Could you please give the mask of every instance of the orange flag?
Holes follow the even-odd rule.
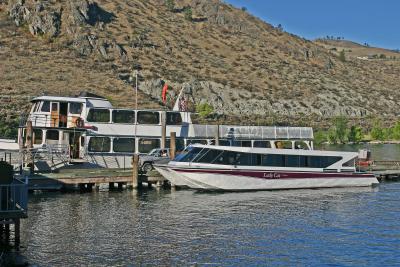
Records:
[[[162,100],[165,105],[166,102],[166,98],[167,94],[168,86],[169,85],[165,84],[162,90]]]

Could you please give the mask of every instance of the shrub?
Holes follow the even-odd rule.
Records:
[[[363,140],[363,135],[361,127],[355,126],[351,126],[350,130],[348,134],[348,141],[356,143],[358,143]]]
[[[346,62],[346,60],[345,51],[343,50],[342,49],[339,55],[339,60],[342,62]]]
[[[203,118],[207,117],[214,112],[214,111],[213,107],[209,104],[208,103],[204,103],[202,104],[197,104],[196,107],[196,112]]]
[[[191,21],[192,21],[193,18],[192,17],[193,13],[192,15],[192,8],[189,6],[188,6],[184,8],[184,16],[186,20]]]
[[[174,11],[175,9],[175,1],[173,0],[165,0],[165,5],[169,11]]]

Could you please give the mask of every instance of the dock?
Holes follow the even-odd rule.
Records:
[[[372,173],[377,177],[380,182],[385,181],[400,181],[400,161],[373,161],[373,164],[368,167],[364,170]]]
[[[28,186],[29,190],[61,190],[70,188],[75,186],[85,191],[89,191],[94,188],[98,188],[104,184],[108,185],[111,190],[116,187],[121,188],[126,187],[133,187],[133,169],[99,169],[77,169],[61,171],[57,173],[34,173],[29,178],[29,184]],[[161,186],[166,184],[167,180],[161,176],[156,171],[152,171],[147,173],[138,172],[138,180],[137,182],[139,187],[145,184],[149,187],[154,186]]]

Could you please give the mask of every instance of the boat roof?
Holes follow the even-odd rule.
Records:
[[[358,153],[356,152],[329,151],[321,150],[315,150],[293,149],[288,149],[266,148],[243,147],[231,146],[221,146],[209,145],[195,144],[191,144],[190,147],[205,148],[229,151],[248,153],[261,154],[276,154],[287,155],[322,156],[340,156],[348,158],[353,158],[358,157]]]
[[[86,103],[86,98],[72,97],[67,97],[49,96],[39,96],[41,97],[37,97],[31,100],[31,102],[40,101],[50,101],[67,102],[73,102],[82,103]]]

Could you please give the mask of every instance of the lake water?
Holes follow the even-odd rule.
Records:
[[[30,263],[42,266],[137,266],[141,265],[174,266],[323,266],[400,266],[400,183],[383,183],[373,188],[360,188],[274,191],[243,193],[198,193],[186,190],[174,191],[161,189],[113,192],[105,191],[81,194],[77,193],[37,193],[30,195],[29,218],[24,220],[21,227],[21,253]],[[376,156],[378,151],[392,153],[392,158],[400,154],[399,146],[389,146],[373,150]]]

